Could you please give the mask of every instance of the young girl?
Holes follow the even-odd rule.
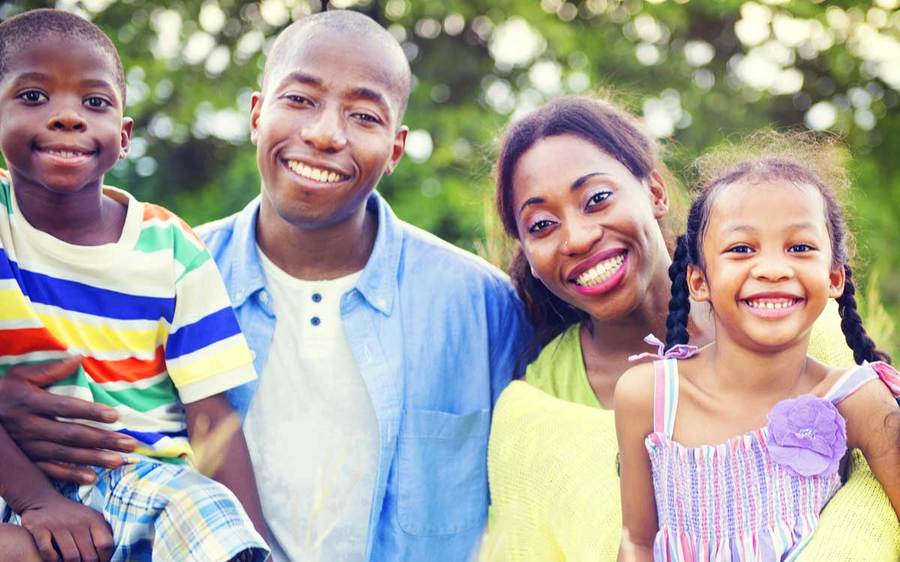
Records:
[[[669,277],[673,280],[665,351],[656,362],[632,367],[618,382],[615,393],[616,424],[620,450],[623,529],[619,560],[681,561],[686,560],[794,560],[814,533],[820,511],[840,486],[839,465],[848,448],[860,448],[887,493],[895,512],[900,512],[900,411],[890,392],[900,395],[900,377],[866,334],[856,309],[842,211],[831,188],[807,166],[792,158],[769,156],[741,162],[706,183],[689,212],[687,233],[679,238]],[[807,355],[811,327],[831,297],[840,304],[843,331],[859,366],[840,370],[818,362]],[[716,331],[715,342],[700,350],[686,344],[690,299],[710,303]]]

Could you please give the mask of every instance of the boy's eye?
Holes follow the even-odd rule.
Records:
[[[35,104],[40,102],[44,99],[47,99],[47,96],[41,92],[37,90],[29,90],[21,93],[18,97],[24,101],[31,104]]]
[[[603,202],[607,199],[612,195],[612,191],[599,191],[591,196],[588,201],[588,206],[597,205]]]
[[[528,232],[534,234],[540,233],[553,225],[554,223],[553,221],[546,219],[541,219],[536,221],[528,227]]]
[[[109,106],[112,104],[107,100],[101,97],[97,96],[91,96],[85,99],[84,103],[89,107],[97,109]]]
[[[381,124],[381,119],[373,114],[361,112],[357,112],[352,115],[359,120],[369,123],[377,124]]]

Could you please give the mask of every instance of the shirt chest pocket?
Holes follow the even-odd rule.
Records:
[[[490,424],[490,412],[486,409],[461,415],[429,410],[407,410],[404,416],[399,437],[398,482],[398,523],[403,530],[411,535],[426,536],[448,535],[463,532],[484,524],[488,500],[486,458],[487,442]]]

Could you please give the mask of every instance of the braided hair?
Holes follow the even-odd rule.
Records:
[[[841,320],[841,329],[857,363],[880,361],[890,362],[890,356],[877,349],[873,340],[868,336],[858,312],[850,262],[849,236],[843,211],[831,184],[847,185],[846,172],[833,164],[820,164],[822,173],[818,174],[800,160],[789,155],[804,151],[796,147],[805,148],[812,163],[822,162],[831,157],[828,150],[823,150],[822,144],[803,133],[784,135],[767,132],[751,138],[750,142],[766,147],[768,154],[740,161],[713,175],[708,175],[689,210],[686,233],[678,238],[675,255],[668,272],[672,283],[672,293],[667,320],[666,349],[688,342],[687,324],[690,310],[687,271],[689,264],[703,269],[701,249],[703,236],[708,224],[710,208],[715,196],[728,186],[747,180],[764,181],[781,180],[793,183],[809,185],[817,189],[822,196],[825,204],[826,223],[831,243],[833,266],[841,266],[845,274],[844,293],[837,299]],[[831,182],[826,182],[822,177],[830,177]],[[830,142],[824,148],[834,148]],[[701,161],[698,166],[708,165]],[[821,156],[812,156],[816,151]]]

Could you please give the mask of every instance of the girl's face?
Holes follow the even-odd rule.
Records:
[[[534,275],[557,297],[599,320],[616,319],[628,314],[642,302],[656,274],[665,271],[669,259],[658,221],[668,210],[668,198],[661,178],[655,171],[645,180],[639,180],[621,163],[588,141],[572,134],[542,138],[522,155],[513,171],[513,201],[518,235]]]
[[[815,187],[782,180],[735,183],[720,187],[712,202],[706,233],[701,233],[704,270],[694,266],[688,267],[688,283],[694,300],[711,302],[715,315],[717,339],[725,335],[745,348],[756,350],[785,349],[807,338],[813,324],[824,308],[828,299],[840,296],[843,290],[844,272],[842,265],[833,266],[824,199]]]

